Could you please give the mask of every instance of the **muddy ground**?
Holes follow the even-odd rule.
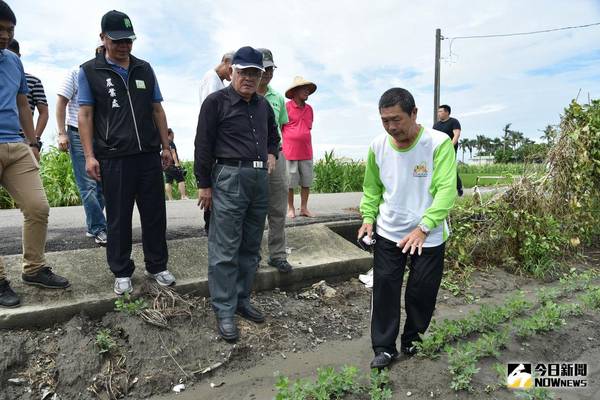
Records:
[[[267,323],[262,326],[240,320],[241,340],[233,346],[218,338],[215,328],[215,318],[206,299],[189,296],[182,298],[147,287],[147,305],[161,312],[146,311],[143,316],[117,312],[110,313],[98,321],[80,315],[67,323],[43,330],[0,331],[0,400],[52,399],[55,393],[61,399],[152,398],[162,394],[164,399],[271,399],[274,395],[275,372],[280,371],[294,379],[313,377],[318,366],[354,364],[366,374],[371,356],[369,334],[370,291],[356,280],[331,285],[336,291],[326,296],[322,288],[289,292],[277,290],[255,294],[254,301],[267,315]],[[474,378],[475,392],[457,394],[449,387],[450,377],[445,356],[435,361],[419,358],[401,359],[391,367],[390,377],[395,399],[466,399],[515,398],[515,394],[502,388],[491,393],[485,392],[485,386],[499,382],[491,366],[496,362],[588,362],[588,389],[557,392],[557,399],[600,399],[600,314],[587,311],[583,316],[568,319],[566,325],[557,331],[535,337],[527,342],[512,340],[499,359],[485,359],[477,365],[482,369]],[[523,289],[529,297],[538,288],[551,285],[495,270],[475,273],[470,291],[475,303],[441,289],[434,319],[459,318],[483,304],[499,304],[512,292]],[[96,342],[98,331],[109,328],[116,345],[102,355]],[[182,394],[175,395],[171,389],[182,382],[187,388]],[[597,258],[591,264],[600,269]],[[166,322],[167,328],[157,326]]]

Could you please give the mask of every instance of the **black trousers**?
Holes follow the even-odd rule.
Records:
[[[462,196],[463,191],[463,187],[462,182],[458,173],[458,168],[457,171],[457,190],[458,194]],[[457,158],[458,145],[456,145],[457,146],[454,146],[455,150],[455,154]]]
[[[209,210],[205,210],[203,216],[205,224],[204,228],[205,230],[206,235],[208,236],[210,223],[211,213],[211,211]]]
[[[115,277],[129,277],[133,274],[135,266],[131,258],[132,242],[132,215],[135,201],[139,211],[141,223],[144,258],[146,269],[151,273],[158,273],[167,269],[168,253],[166,241],[166,212],[161,159],[159,153],[142,153],[136,155],[104,160],[100,160],[102,182],[105,199],[108,238],[106,249],[108,264]]]
[[[376,353],[384,351],[390,353],[397,352],[396,343],[399,331],[401,304],[401,291],[405,269],[409,255],[402,253],[402,249],[397,247],[396,243],[375,234],[376,242],[374,248],[374,279],[372,303],[371,330],[372,347]],[[411,266],[405,294],[405,303],[406,319],[403,333],[401,337],[401,346],[411,346],[413,342],[420,341],[419,334],[425,332],[429,325],[435,307],[436,299],[442,277],[444,258],[445,244],[436,247],[424,248],[420,256],[415,253],[411,258]]]

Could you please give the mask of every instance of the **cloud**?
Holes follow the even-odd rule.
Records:
[[[134,45],[134,54],[150,61],[155,69],[163,92],[169,123],[175,129],[182,158],[191,159],[198,111],[198,83],[204,72],[215,65],[224,51],[247,45],[271,48],[278,66],[271,86],[283,93],[296,74],[317,82],[318,90],[309,100],[315,111],[313,139],[316,154],[335,148],[336,153],[355,158],[364,157],[369,142],[382,131],[377,109],[377,100],[383,91],[396,85],[412,91],[418,105],[420,122],[430,126],[433,121],[434,36],[436,27],[442,29],[441,102],[450,104],[463,129],[463,137],[472,138],[478,133],[496,137],[507,122],[533,139],[539,135],[537,129],[558,121],[561,111],[579,91],[598,98],[600,83],[596,67],[600,46],[597,40],[600,27],[509,38],[450,40],[459,36],[528,31],[600,21],[600,5],[592,0],[547,2],[543,0],[479,2],[465,1],[400,2],[396,0],[364,1],[340,1],[292,0],[273,2],[208,1],[110,0],[104,2],[40,1],[19,2],[12,0],[11,4],[18,17],[17,36],[21,41],[26,68],[43,80],[52,99],[62,75],[72,66],[91,58],[96,43],[101,15],[112,8],[129,13],[139,38]]]

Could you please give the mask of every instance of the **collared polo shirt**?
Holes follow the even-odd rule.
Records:
[[[307,103],[302,107],[298,106],[292,99],[286,103],[289,122],[283,126],[282,132],[283,146],[283,151],[287,160],[309,160],[313,158],[313,154],[311,138],[311,132],[313,121],[313,111],[311,106]]]
[[[78,99],[78,76],[79,68],[72,68],[63,81],[57,93],[68,100],[67,107],[66,124],[78,128],[78,112],[79,108]]]
[[[23,66],[18,56],[10,51],[5,49],[0,51],[0,143],[9,143],[22,142],[23,138],[19,135],[20,129],[19,113],[17,103],[17,94],[27,94],[29,91]]]
[[[271,106],[274,112],[279,134],[281,135],[281,128],[284,124],[288,123],[288,116],[284,97],[279,93],[272,89],[270,85],[267,86],[267,91],[264,96],[267,100]]]
[[[204,101],[210,94],[222,89],[225,88],[224,82],[223,82],[214,69],[211,69],[204,74],[201,82],[199,91],[200,107]]]

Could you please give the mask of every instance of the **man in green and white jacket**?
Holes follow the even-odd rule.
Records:
[[[358,234],[359,240],[374,239],[374,277],[371,325],[371,337],[375,357],[371,363],[371,368],[384,368],[400,355],[395,345],[399,331],[401,290],[407,258],[411,256],[411,268],[405,293],[406,320],[401,338],[401,351],[408,356],[415,354],[415,344],[428,327],[435,307],[436,299],[442,276],[446,240],[449,235],[449,228],[445,220],[456,199],[456,165],[455,152],[449,137],[442,132],[427,128],[416,122],[417,112],[413,96],[406,89],[392,88],[384,93],[379,102],[379,110],[383,126],[387,133],[376,137],[370,145],[363,187],[364,194],[360,206],[363,222]]]

